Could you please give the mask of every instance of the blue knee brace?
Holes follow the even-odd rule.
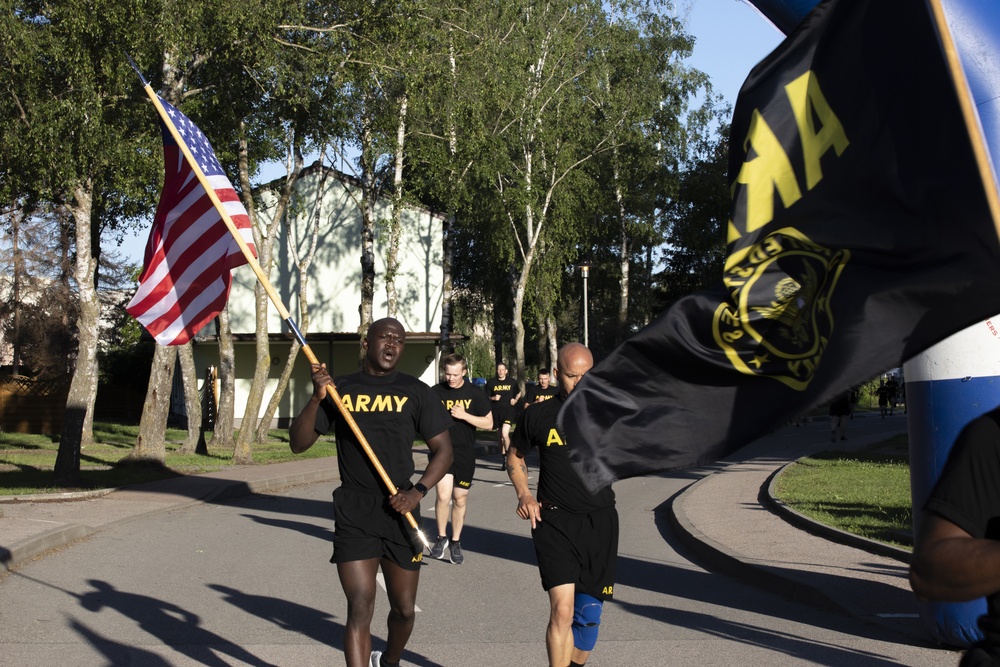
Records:
[[[602,601],[587,594],[577,593],[574,599],[574,614],[572,628],[575,648],[584,651],[591,651],[596,644],[603,605]]]

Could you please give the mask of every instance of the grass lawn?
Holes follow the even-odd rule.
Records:
[[[138,426],[103,423],[94,423],[94,444],[83,447],[81,454],[81,478],[90,489],[116,487],[175,476],[213,472],[232,466],[230,449],[209,448],[208,455],[176,453],[187,434],[184,430],[168,429],[166,433],[166,453],[165,467],[153,466],[119,465],[119,461],[132,451],[138,432]],[[63,492],[71,489],[52,486],[52,473],[58,449],[59,435],[0,433],[0,496]],[[289,450],[287,430],[271,430],[267,442],[252,446],[254,464],[276,463],[301,458],[315,458],[335,455],[336,451],[332,438],[322,437],[312,448],[301,454],[295,455]],[[205,438],[212,439],[209,432]]]
[[[906,435],[901,435],[859,452],[822,452],[787,467],[775,482],[777,497],[794,509],[820,522],[866,537],[908,548],[912,517]],[[133,450],[139,427],[98,422],[94,427],[95,443],[82,448],[81,457],[81,476],[88,488],[112,488],[174,476],[214,472],[232,466],[230,449],[210,448],[207,455],[177,453],[187,431],[172,428],[166,431],[167,449],[165,467],[151,466],[119,465],[119,461]],[[52,473],[58,448],[58,436],[0,433],[0,496],[55,493],[73,489],[52,486]],[[272,430],[266,443],[252,446],[254,465],[336,455],[332,437],[324,437],[302,455],[291,454],[287,430]],[[477,440],[496,440],[495,431],[478,431]]]
[[[793,509],[820,522],[857,535],[911,549],[912,508],[906,435],[899,435],[861,451],[851,452],[827,451],[807,457],[787,467],[777,478],[775,488],[777,497]]]

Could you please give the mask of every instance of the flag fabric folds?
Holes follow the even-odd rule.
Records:
[[[723,282],[712,289],[685,297],[594,367],[577,386],[559,414],[574,465],[593,490],[617,479],[715,461],[842,391],[894,366],[960,329],[1000,312],[1000,252],[996,227],[956,91],[926,0],[829,0],[819,5],[748,77],[737,100],[731,131],[729,169],[732,199]]]
[[[139,281],[139,287],[126,310],[140,322],[161,345],[177,345],[186,343],[225,307],[232,281],[231,270],[247,262],[237,242],[174,138],[165,121],[161,118],[165,163],[165,180],[145,251],[143,269]],[[249,217],[221,166],[207,138],[193,122],[173,106],[160,99],[163,109],[247,245],[256,257]]]

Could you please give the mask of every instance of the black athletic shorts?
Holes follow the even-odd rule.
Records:
[[[493,430],[499,430],[503,424],[513,424],[515,415],[514,406],[509,405],[509,399],[501,399],[501,401],[493,404],[492,414],[493,418]]]
[[[460,447],[453,450],[453,463],[449,471],[454,477],[454,486],[468,490],[471,486],[475,472],[476,460],[475,450],[471,447]]]
[[[373,491],[340,486],[333,493],[335,522],[334,547],[331,563],[340,563],[377,558],[386,558],[406,570],[416,570],[420,568],[423,550],[405,516],[393,510],[384,491]],[[419,506],[411,512],[420,525]]]
[[[542,522],[537,523],[532,533],[543,589],[547,591],[556,586],[566,584],[575,584],[575,592],[588,594],[601,600],[610,599],[613,595],[619,532],[618,514],[615,508],[611,507],[593,512],[580,514],[558,509],[547,509],[543,506],[541,513]]]

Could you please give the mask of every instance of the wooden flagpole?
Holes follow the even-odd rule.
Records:
[[[130,57],[126,54],[130,62],[144,84],[144,88],[194,173],[210,198],[214,206],[237,243],[252,270],[281,317],[286,322],[301,346],[302,351],[312,366],[321,364],[303,336],[260,266],[256,258],[243,239],[231,217],[227,212],[166,112],[158,97]],[[345,407],[336,387],[332,383],[326,385],[327,393],[348,425],[385,485],[390,496],[397,494],[398,489],[390,478],[351,414]],[[406,512],[405,517],[424,545],[430,549],[429,540],[420,528],[411,512]]]
[[[975,107],[957,48],[954,42],[941,0],[929,0],[933,20],[936,26],[942,49],[955,86],[956,92],[976,161],[995,228],[1000,237],[1000,197],[997,190],[998,184],[983,134],[982,127],[978,112]]]

